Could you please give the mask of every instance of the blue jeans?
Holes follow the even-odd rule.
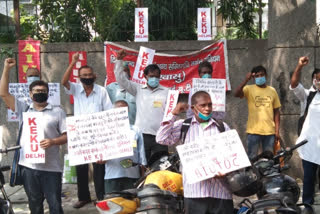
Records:
[[[62,177],[62,173],[58,172],[53,172],[37,170],[32,169],[25,167],[21,167],[23,180],[24,184],[24,188],[27,195],[29,204],[29,208],[32,214],[44,214],[43,203],[46,198],[49,208],[50,214],[62,214],[63,210],[61,204]]]
[[[262,135],[252,134],[248,134],[247,137],[247,143],[248,155],[249,159],[251,159],[257,155],[258,155],[258,152],[260,144],[262,144],[262,147],[263,151],[269,151],[273,152],[275,137],[275,135]]]
[[[318,165],[314,163],[304,160],[302,160],[303,169],[304,171],[303,188],[303,192],[302,199],[303,203],[314,204],[315,183]]]

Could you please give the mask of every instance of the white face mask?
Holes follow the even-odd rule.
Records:
[[[318,81],[315,79],[314,78],[313,83],[314,88],[318,89],[319,91],[320,89],[320,81]]]

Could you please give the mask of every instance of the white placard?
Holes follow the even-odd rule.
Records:
[[[190,100],[192,95],[193,94],[198,91],[205,91],[209,93],[211,97],[213,111],[220,111],[225,112],[226,91],[226,80],[224,79],[220,79],[200,78],[193,78],[193,83],[191,91],[191,95],[190,93],[189,98]]]
[[[177,104],[179,95],[179,91],[177,90],[169,90],[168,93],[164,116],[163,121],[167,121],[168,120],[168,116],[170,112],[174,109]]]
[[[198,18],[197,22],[198,26],[197,25],[198,33],[198,40],[210,40],[212,39],[211,30],[211,8],[198,8]]]
[[[21,100],[23,100],[29,104],[29,106],[32,102],[32,101],[29,94],[29,85],[26,83],[9,83],[9,93],[14,96]],[[48,83],[49,86],[48,103],[55,106],[60,106],[60,83]],[[9,122],[17,122],[18,120],[17,114],[8,109],[7,113],[7,117]]]
[[[146,80],[144,77],[144,70],[147,65],[152,64],[155,53],[155,50],[144,47],[141,46],[139,52],[139,53],[136,64],[132,79],[132,81],[136,82],[143,85],[146,84]]]
[[[135,36],[134,41],[137,42],[147,42],[148,40],[148,8],[135,8]]]
[[[23,154],[20,157],[22,162],[23,161],[29,163],[45,163],[45,150],[40,147],[40,141],[44,139],[44,134],[43,113],[41,112],[23,112],[23,129],[21,138],[20,143],[22,147],[23,148],[19,151]]]
[[[236,130],[230,130],[219,134],[208,137],[198,138],[196,142],[192,142],[187,144],[180,145],[176,147],[182,164],[185,175],[186,175],[187,183],[194,183],[214,177],[219,173],[223,173],[223,174],[243,168],[251,165],[245,150],[243,146],[239,136]]]
[[[129,156],[133,156],[133,149],[129,134],[130,132],[130,128],[128,114],[128,108],[118,108],[96,113],[76,116],[71,117],[67,117],[66,121],[67,123],[68,143],[69,165],[71,166],[94,162],[101,160],[106,160]]]

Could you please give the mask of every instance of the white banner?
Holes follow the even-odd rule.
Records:
[[[210,40],[212,39],[211,32],[211,8],[198,8],[198,18],[197,22],[198,36],[198,40]]]
[[[21,145],[23,149],[21,151],[22,155],[20,156],[22,160],[28,163],[45,163],[45,150],[40,147],[40,141],[44,139],[44,134],[43,113],[41,112],[23,112],[23,128],[21,140]]]
[[[144,70],[147,65],[152,64],[155,53],[155,50],[144,47],[141,46],[140,48],[138,57],[136,63],[135,69],[133,74],[132,81],[136,82],[143,85],[146,84],[146,80],[144,77]]]
[[[224,79],[213,79],[207,78],[209,79],[203,78],[193,78],[191,93],[189,96],[189,100],[192,100],[191,99],[192,94],[193,94],[198,91],[205,91],[209,93],[211,97],[213,111],[220,111],[225,112],[226,91],[226,80]],[[188,102],[191,103],[190,101]]]
[[[148,8],[135,8],[135,36],[134,41],[137,42],[147,42],[148,40]]]
[[[251,165],[245,150],[240,139],[238,134],[236,130],[230,130],[219,134],[207,137],[202,138],[198,138],[196,142],[192,142],[187,144],[180,145],[176,147],[180,157],[182,164],[184,172],[186,175],[187,183],[194,183],[214,177],[220,173],[224,174],[230,172],[246,167]]]
[[[67,123],[68,143],[69,165],[71,166],[94,162],[101,160],[106,160],[129,156],[133,156],[133,149],[129,134],[130,132],[130,128],[128,116],[128,108],[116,108],[101,112],[90,114],[75,116],[71,117],[67,117],[66,121]]]
[[[29,85],[26,83],[9,83],[9,93],[14,96],[21,100],[23,100],[30,104],[32,103],[32,101],[29,94]],[[48,83],[49,87],[48,102],[52,105],[56,106],[60,106],[60,83]],[[7,113],[7,117],[9,122],[16,122],[18,121],[17,114],[8,109]]]
[[[164,116],[163,121],[167,121],[168,120],[168,116],[170,112],[174,109],[177,104],[179,95],[179,91],[177,90],[169,90],[168,93],[166,105],[165,112]]]

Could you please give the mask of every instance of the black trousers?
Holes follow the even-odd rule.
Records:
[[[185,214],[232,214],[234,209],[233,204],[233,200],[228,200],[222,199],[212,198],[206,197],[208,198],[184,198]]]
[[[156,141],[155,135],[145,134],[143,134],[145,151],[146,159],[147,159],[148,165],[153,164],[151,163],[160,157],[153,155],[159,152],[168,152],[168,146],[158,144]]]
[[[89,182],[88,175],[88,164],[82,164],[84,165],[80,165],[76,166],[77,181],[78,193],[78,200],[81,201],[86,201],[91,200],[88,182]],[[98,200],[102,200],[104,197],[104,183],[105,165],[103,164],[99,164],[93,163],[93,176],[96,195],[96,196]]]

